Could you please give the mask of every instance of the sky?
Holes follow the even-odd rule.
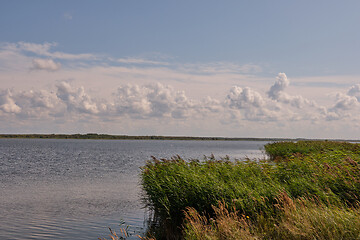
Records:
[[[360,1],[291,1],[287,0],[261,1],[245,0],[241,1],[183,0],[152,1],[32,0],[1,0],[0,5],[0,133],[95,133],[139,135],[247,137],[274,137],[344,139],[360,139],[360,23]]]

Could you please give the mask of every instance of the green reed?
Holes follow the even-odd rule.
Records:
[[[253,225],[267,229],[265,225],[279,224],[285,213],[279,207],[279,196],[285,193],[292,202],[304,198],[313,200],[320,206],[343,209],[357,207],[360,195],[360,148],[358,144],[324,141],[300,141],[296,142],[280,142],[266,145],[265,148],[271,160],[255,161],[231,161],[227,159],[217,160],[213,158],[202,161],[196,160],[185,161],[178,156],[171,159],[158,159],[154,158],[142,168],[141,178],[145,195],[144,199],[148,206],[159,216],[160,222],[165,222],[169,225],[181,226],[185,218],[187,209],[193,209],[200,214],[209,218],[217,217],[214,208],[221,201],[230,209],[235,208],[239,215],[247,216]]]

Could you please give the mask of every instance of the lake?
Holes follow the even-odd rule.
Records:
[[[160,158],[169,158],[175,155],[179,155],[185,159],[203,159],[204,155],[209,156],[213,154],[218,158],[228,155],[231,159],[254,158],[265,158],[262,149],[267,142],[257,141],[200,141],[114,140],[82,140],[60,139],[0,139],[0,239],[87,239],[109,238],[108,226],[119,233],[119,224],[124,221],[124,226],[131,225],[130,229],[138,234],[145,232],[148,213],[141,202],[140,167],[153,156]],[[127,239],[138,239],[135,235]]]

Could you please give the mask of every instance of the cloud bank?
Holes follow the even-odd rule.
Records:
[[[0,44],[0,79],[3,84],[0,89],[0,132],[41,132],[46,130],[52,132],[64,132],[75,131],[121,133],[129,134],[200,135],[279,137],[290,136],[300,137],[304,137],[333,136],[332,132],[336,131],[336,136],[353,136],[360,132],[360,84],[352,84],[346,89],[332,89],[328,96],[330,100],[324,104],[301,94],[300,85],[292,85],[292,80],[284,73],[279,73],[270,80],[262,81],[254,77],[264,69],[254,64],[242,65],[222,62],[210,63],[175,64],[165,59],[148,59],[137,57],[112,58],[88,53],[74,54],[55,51],[57,43],[46,43],[40,44],[20,42]],[[20,77],[20,84],[13,87],[2,87],[9,86]],[[97,93],[104,88],[109,89],[106,94]],[[20,90],[19,86],[28,85]]]
[[[319,106],[314,102],[300,96],[291,96],[285,92],[286,88],[290,83],[285,73],[279,73],[274,82],[268,89],[266,96],[248,87],[233,86],[228,92],[224,99],[213,99],[209,97],[200,100],[190,99],[184,91],[178,91],[171,87],[159,83],[143,85],[130,84],[118,86],[109,99],[101,99],[91,96],[84,87],[74,87],[70,82],[62,81],[55,85],[52,91],[17,91],[9,89],[2,89],[0,93],[0,113],[3,118],[9,116],[21,119],[32,118],[51,119],[55,117],[71,116],[71,119],[84,117],[101,121],[115,121],[122,118],[133,119],[180,119],[184,120],[213,118],[224,121],[224,116],[232,116],[232,121],[236,120],[238,122],[254,121],[263,123],[272,122],[282,123],[292,121],[311,121],[315,123],[321,121],[331,121],[348,119],[353,120],[357,119],[360,105],[360,85],[356,84],[345,93],[338,93],[332,106]]]

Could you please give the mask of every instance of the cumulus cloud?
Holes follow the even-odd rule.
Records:
[[[195,108],[195,105],[188,99],[183,91],[176,91],[170,87],[158,83],[144,86],[132,85],[127,85],[119,87],[116,93],[115,108],[119,114],[127,114],[133,117],[139,118],[156,117],[163,117],[184,118],[188,117]]]
[[[68,111],[72,112],[74,111],[82,113],[94,114],[98,114],[103,106],[102,106],[98,104],[87,94],[86,93],[83,87],[77,88],[74,89],[69,83],[65,82],[61,82],[56,86],[57,88],[56,94],[59,99],[65,104],[66,104]]]
[[[226,100],[230,107],[233,107],[241,109],[254,107],[258,108],[263,106],[264,105],[264,101],[261,95],[257,92],[247,87],[243,88],[237,86],[233,86],[230,90],[230,93],[227,95]]]
[[[114,106],[118,115],[127,115],[134,118],[172,118],[177,119],[196,118],[221,111],[222,107],[220,101],[208,97],[199,101],[192,100],[187,97],[184,91],[176,91],[171,87],[158,83],[139,86],[140,85],[125,85],[118,88],[115,96]]]
[[[145,115],[149,115],[151,111],[151,105],[146,96],[146,89],[142,88],[137,85],[132,85],[128,85],[122,86],[118,88],[116,94],[114,94],[116,97],[115,103],[117,112],[121,114],[126,113],[126,114],[135,115],[140,117]]]
[[[53,93],[48,92],[44,90],[36,91],[31,90],[29,91],[23,91],[17,94],[15,97],[18,103],[25,108],[46,108],[48,109],[53,108],[58,101]]]
[[[202,99],[201,103],[199,105],[200,107],[198,108],[200,113],[204,115],[214,113],[221,113],[219,112],[223,111],[223,106],[222,102],[209,96],[205,97],[207,98]]]
[[[178,118],[182,118],[187,116],[191,113],[188,112],[191,111],[192,104],[185,95],[184,91],[176,91],[170,87],[158,83],[150,86],[149,85],[150,91],[147,96],[151,103],[153,107],[153,111],[152,116],[162,116],[165,114],[170,113],[172,117]]]
[[[235,116],[239,117],[243,115],[244,120],[251,120],[256,121],[267,120],[269,121],[274,120],[278,117],[278,113],[276,113],[276,105],[266,101],[261,95],[261,94],[247,87],[243,88],[235,86],[230,89],[229,93],[226,97],[225,106],[227,106],[231,109],[235,109],[241,111],[242,115],[238,113],[232,112],[231,114],[231,118],[235,119]]]
[[[266,96],[263,97],[259,92],[255,91],[248,87],[242,87],[236,86],[232,87],[226,97],[225,104],[227,106],[233,110],[232,117],[236,116],[241,119],[255,121],[276,121],[280,122],[291,121],[317,121],[326,117],[329,112],[327,108],[318,105],[313,101],[307,99],[300,95],[293,96],[286,93],[286,88],[289,86],[290,82],[285,73],[279,73],[274,83],[267,92]],[[234,114],[234,110],[238,110],[238,114]]]
[[[336,100],[335,104],[326,111],[327,119],[328,120],[336,120],[348,118],[352,118],[358,116],[358,112],[360,105],[360,84],[355,84],[346,92],[348,93],[337,93],[336,96]]]
[[[285,89],[289,84],[289,81],[285,73],[279,73],[274,84],[272,85],[270,89],[267,93],[269,97],[270,98],[274,100],[278,100]]]
[[[62,64],[54,62],[52,59],[45,59],[35,58],[37,59],[33,59],[32,64],[32,69],[36,70],[40,70],[55,71],[60,69]]]
[[[290,94],[285,93],[285,89],[289,86],[290,82],[285,73],[279,73],[274,84],[272,85],[267,93],[268,97],[273,100],[287,104],[289,104],[294,107],[298,108],[302,108],[306,105],[316,107],[315,101],[311,101],[299,95],[294,96],[288,95]]]
[[[119,86],[115,93],[113,93],[111,99],[98,99],[93,97],[86,92],[84,87],[74,87],[69,82],[61,81],[55,87],[55,91],[47,91],[43,90],[35,91],[31,90],[12,93],[10,90],[2,91],[0,95],[0,111],[4,114],[15,114],[21,118],[49,117],[71,115],[80,117],[81,115],[97,118],[115,119],[124,117],[128,117],[134,119],[147,119],[151,118],[158,119],[174,119],[201,118],[213,113],[217,113],[223,109],[221,102],[209,97],[200,101],[196,101],[188,98],[183,91],[176,91],[172,87],[163,85],[159,83],[144,85],[127,85]]]
[[[359,104],[358,100],[355,96],[351,96],[343,94],[337,94],[337,101],[333,108],[334,109],[346,110],[350,110],[354,108],[359,106]]]
[[[1,91],[0,96],[0,112],[4,114],[14,114],[22,119],[29,118],[33,119],[35,118],[58,117],[71,114],[79,115],[83,114],[95,116],[103,112],[106,112],[108,103],[104,103],[99,100],[97,101],[90,97],[85,91],[83,87],[76,88],[65,82],[61,82],[56,85],[56,92],[43,90],[35,91],[31,90],[12,93],[10,90]]]
[[[311,106],[316,107],[316,106],[315,102],[309,100],[303,97],[298,95],[294,96],[291,96],[287,94],[284,94],[280,100],[285,103],[289,104],[294,107],[298,108],[302,108],[306,105],[307,105]]]
[[[286,126],[295,122],[316,124],[326,121],[354,120],[359,116],[360,104],[359,100],[360,92],[360,85],[354,85],[344,93],[338,93],[333,105],[327,107],[321,106],[299,95],[293,96],[286,93],[286,88],[290,83],[285,74],[279,74],[274,84],[270,86],[268,92],[261,92],[249,87],[232,86],[223,98],[217,99],[209,97],[196,100],[188,97],[184,91],[179,91],[169,86],[158,83],[141,85],[133,84],[119,85],[115,91],[105,99],[99,99],[95,97],[83,87],[75,87],[73,83],[63,81],[53,86],[52,90],[31,90],[17,92],[13,90],[0,90],[0,115],[2,119],[7,116],[23,120],[40,119],[46,121],[82,121],[86,120],[102,123],[113,123],[126,121],[130,124],[137,122],[162,122],[171,124],[182,122],[190,125],[194,122],[208,121],[221,123],[225,125],[234,124],[233,126],[246,126],[255,122],[262,123],[258,126],[269,126],[270,122],[275,126]]]
[[[354,85],[348,90],[347,95],[350,96],[356,97],[357,100],[360,101],[360,84],[356,84]]]
[[[21,107],[18,106],[15,102],[13,98],[13,96],[10,90],[4,90],[0,92],[0,110],[4,112],[5,113],[18,113],[21,111]]]
[[[37,91],[29,90],[31,91],[23,91],[16,94],[14,98],[19,106],[21,106],[21,112],[18,112],[18,116],[22,118],[44,118],[52,116],[59,116],[63,115],[65,107],[63,103],[58,99],[55,93],[43,90]]]

